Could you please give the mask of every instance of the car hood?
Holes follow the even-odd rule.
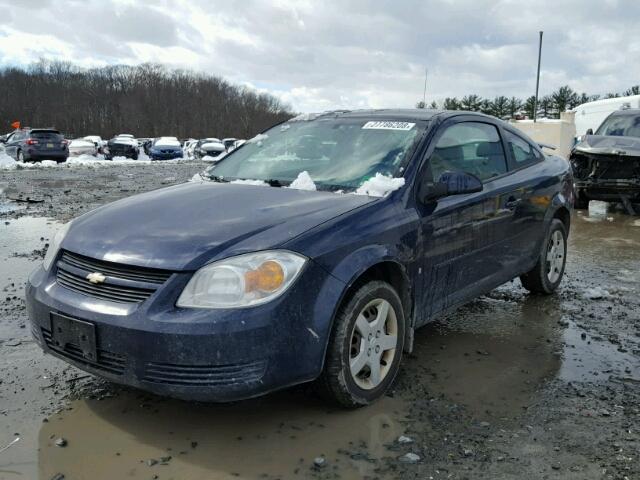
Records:
[[[63,249],[101,260],[147,267],[175,270],[194,270],[210,261],[247,252],[273,248],[328,220],[374,200],[368,196],[348,195],[271,187],[208,182],[191,182],[131,197],[103,206],[76,219],[71,226],[62,244]]]
[[[630,156],[640,156],[640,138],[634,137],[613,136],[591,135],[586,135],[575,147],[576,151],[593,154],[625,155]]]

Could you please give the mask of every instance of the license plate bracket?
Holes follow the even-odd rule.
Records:
[[[55,313],[51,313],[51,327],[53,344],[57,348],[64,349],[70,344],[80,349],[84,358],[93,361],[97,361],[96,333],[94,324]]]

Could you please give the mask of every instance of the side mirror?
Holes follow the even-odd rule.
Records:
[[[449,196],[463,194],[479,192],[483,190],[483,185],[481,180],[474,175],[466,172],[458,171],[448,171],[443,173],[437,183],[422,183],[419,194],[420,200],[425,203]]]
[[[586,135],[593,135],[593,133],[594,133],[592,128],[590,128],[586,131]]]

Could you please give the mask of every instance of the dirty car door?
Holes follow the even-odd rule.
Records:
[[[423,238],[422,279],[424,320],[447,308],[461,303],[478,294],[500,267],[495,258],[495,246],[509,221],[508,216],[500,207],[501,185],[494,180],[505,175],[508,170],[500,135],[495,125],[481,121],[463,121],[459,120],[444,122],[427,152],[429,159],[424,174],[430,176],[430,181],[436,181],[446,171],[463,171],[474,174],[483,181],[483,191],[474,193],[444,197],[429,205],[420,205],[418,209],[421,216]]]

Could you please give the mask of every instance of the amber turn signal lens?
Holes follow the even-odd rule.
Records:
[[[269,260],[261,264],[257,269],[249,271],[245,273],[245,291],[248,292],[259,290],[265,292],[272,292],[278,289],[284,282],[284,272],[281,266],[278,262]]]

